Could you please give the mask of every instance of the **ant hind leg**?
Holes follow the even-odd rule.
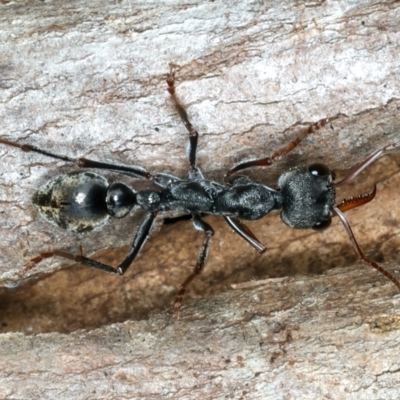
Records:
[[[129,251],[125,258],[117,267],[113,267],[93,259],[86,257],[82,254],[82,249],[80,246],[80,252],[76,254],[57,249],[47,252],[40,253],[39,255],[29,261],[25,268],[24,274],[34,267],[34,266],[42,261],[42,260],[56,256],[87,266],[109,273],[123,275],[132,263],[140,251],[149,235],[149,234],[154,223],[157,212],[150,212],[146,216],[139,226],[133,242]]]
[[[14,142],[1,138],[0,139],[0,143],[8,146],[18,148],[25,152],[31,152],[43,155],[47,157],[63,161],[75,163],[80,168],[93,168],[112,171],[130,176],[135,178],[152,180],[153,176],[143,168],[138,166],[130,166],[104,162],[83,158],[73,158],[65,155],[54,153],[33,145]]]

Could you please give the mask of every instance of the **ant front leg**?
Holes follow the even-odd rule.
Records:
[[[240,236],[244,239],[252,246],[261,254],[265,252],[267,249],[258,239],[248,226],[236,218],[224,216],[225,220],[232,229]]]
[[[26,267],[26,272],[44,259],[50,258],[56,256],[64,258],[108,273],[123,275],[132,263],[140,251],[149,235],[151,229],[154,223],[157,212],[147,213],[145,218],[140,225],[136,233],[134,240],[130,249],[124,260],[116,268],[84,256],[81,249],[80,254],[75,254],[56,249],[52,251],[39,254],[38,256],[30,260],[30,261]]]
[[[245,224],[238,219],[233,217],[224,216],[225,220],[232,229],[252,246],[261,254],[267,250],[266,248],[259,240],[246,224]],[[242,176],[234,176],[232,177],[226,177],[225,181],[226,180],[228,184],[233,186],[238,185],[251,183],[248,177]]]
[[[184,282],[181,287],[176,297],[174,304],[174,318],[178,319],[181,305],[187,288],[189,284],[193,281],[195,277],[201,273],[204,268],[207,258],[209,250],[211,237],[214,235],[214,231],[211,226],[201,219],[198,214],[193,214],[193,224],[196,229],[204,232],[206,236],[204,240],[203,244],[200,250],[197,262],[194,270]]]
[[[330,118],[325,118],[321,120],[311,124],[300,132],[295,139],[290,142],[285,146],[277,150],[269,157],[248,161],[243,162],[237,165],[231,169],[227,171],[227,176],[244,169],[257,166],[269,166],[282,157],[289,153],[293,150],[309,135],[313,133],[327,124],[339,116],[335,116]]]

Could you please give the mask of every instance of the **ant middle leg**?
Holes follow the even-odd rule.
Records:
[[[149,235],[151,229],[154,223],[157,212],[152,212],[147,214],[143,221],[140,224],[131,247],[125,258],[117,267],[113,267],[90,258],[83,256],[82,251],[78,254],[71,253],[61,250],[56,249],[52,251],[42,253],[30,260],[25,269],[25,271],[29,271],[31,269],[42,260],[56,256],[71,260],[77,263],[97,269],[101,270],[108,273],[123,275],[132,263],[140,251]]]
[[[201,273],[204,268],[207,258],[209,250],[211,238],[214,234],[214,231],[209,224],[202,220],[198,214],[193,214],[193,223],[196,229],[204,232],[206,236],[204,240],[203,244],[200,250],[198,258],[194,270],[188,277],[181,286],[179,291],[174,302],[174,318],[178,319],[181,305],[187,288],[189,284],[193,281],[195,277]]]
[[[189,133],[189,143],[188,158],[191,172],[198,172],[198,169],[196,167],[196,155],[198,140],[198,133],[191,123],[189,119],[186,111],[183,105],[179,101],[176,95],[175,90],[175,74],[176,70],[180,66],[170,63],[170,71],[167,77],[168,90],[181,119],[186,128]]]

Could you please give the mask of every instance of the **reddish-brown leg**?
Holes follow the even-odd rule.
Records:
[[[189,146],[188,157],[191,170],[196,170],[196,154],[198,139],[198,133],[191,123],[189,119],[186,111],[182,104],[178,101],[175,91],[175,73],[179,66],[171,63],[170,66],[170,71],[167,77],[168,91],[169,92],[182,121],[186,128],[189,133]]]
[[[258,166],[268,166],[272,164],[283,156],[287,154],[297,147],[307,136],[313,133],[324,126],[328,123],[339,117],[335,116],[330,118],[326,118],[311,124],[300,132],[297,137],[288,144],[274,152],[270,157],[266,157],[261,159],[252,160],[243,162],[237,165],[228,171],[226,175],[228,176],[234,173],[247,168]]]

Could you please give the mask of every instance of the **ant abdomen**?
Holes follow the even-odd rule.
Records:
[[[35,194],[33,198],[33,202],[39,212],[47,221],[64,229],[79,232],[90,231],[104,224],[108,217],[106,198],[109,185],[107,179],[95,173],[77,171],[55,177],[41,187]]]

